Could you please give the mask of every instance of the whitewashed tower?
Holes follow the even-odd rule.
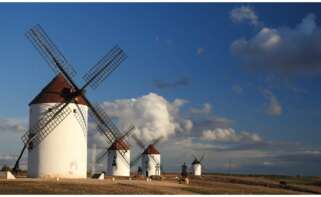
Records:
[[[196,157],[192,163],[192,168],[194,177],[195,176],[201,176],[202,172],[202,168],[201,163]]]
[[[130,158],[130,150],[128,144],[121,138],[116,140],[115,141],[108,149],[107,170],[107,174],[111,176],[124,176],[129,177],[130,175],[130,162],[129,164]],[[123,150],[124,154],[122,155],[121,153]]]
[[[27,37],[53,70],[53,71],[59,75],[52,80],[30,104],[30,128],[22,137],[23,147],[15,163],[13,170],[15,172],[19,172],[19,164],[24,152],[28,148],[29,152],[28,163],[28,177],[52,177],[75,178],[85,178],[87,171],[87,130],[88,108],[92,112],[91,114],[96,123],[97,130],[103,134],[107,142],[113,143],[119,133],[117,128],[101,106],[92,104],[90,100],[85,96],[87,86],[96,89],[127,57],[123,50],[116,45],[93,66],[83,77],[85,82],[83,86],[78,86],[75,82],[73,78],[76,72],[40,25],[36,25],[26,32]]]
[[[144,151],[142,154],[142,169],[143,175],[147,177],[152,176],[160,176],[161,172],[160,166],[161,158],[160,152],[155,148],[154,144],[150,144]]]
[[[88,108],[85,103],[86,103],[80,96],[75,98],[78,104],[78,108],[75,103],[69,103],[68,108],[72,111],[49,133],[37,146],[33,147],[31,142],[28,148],[28,177],[46,177],[51,178],[55,177],[68,178],[86,178],[87,168],[87,122]],[[29,125],[32,127],[39,123],[44,114],[52,110],[54,106],[60,103],[66,103],[65,99],[62,95],[63,92],[74,91],[72,87],[68,84],[63,75],[59,74],[33,99],[29,105],[29,112],[30,116]],[[81,124],[79,121],[80,109],[82,113]],[[30,130],[31,135],[35,134],[34,131]]]

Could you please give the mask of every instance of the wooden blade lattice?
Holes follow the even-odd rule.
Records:
[[[62,68],[70,77],[71,77],[75,76],[76,72],[74,68],[73,68],[71,64],[69,64],[67,60],[52,41],[40,25],[37,25],[32,28],[26,33],[27,38],[31,41],[34,46],[52,69],[55,73],[60,73]]]
[[[68,105],[68,103],[60,103],[55,106],[46,114],[28,131],[21,138],[24,144],[26,144],[30,145],[31,142],[32,144],[32,148],[41,143],[42,140],[46,137],[64,120],[72,111]]]
[[[86,82],[85,86],[89,85],[90,86],[94,89],[96,89],[101,83],[103,81],[127,58],[127,56],[122,49],[117,46],[116,46],[110,50],[101,60],[86,73],[83,77],[83,78]]]

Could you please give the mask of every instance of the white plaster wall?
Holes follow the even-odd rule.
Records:
[[[193,167],[193,174],[196,176],[201,176],[201,164],[194,164]]]
[[[107,174],[111,176],[130,176],[130,150],[126,150],[128,151],[124,154],[124,158],[119,151],[115,150],[108,150],[107,165]],[[113,167],[112,165],[115,154],[116,156],[116,167]]]
[[[28,177],[32,177],[51,178],[55,177],[66,178],[87,178],[87,128],[84,131],[72,111],[41,143],[31,150],[28,151]],[[36,123],[47,110],[55,105],[55,103],[44,103],[42,104],[35,104],[31,105],[29,111],[30,127]],[[80,108],[84,116],[87,126],[88,116],[88,107],[84,105],[79,105]],[[76,105],[72,103],[68,105],[72,110],[76,109],[76,113],[80,113]]]
[[[160,166],[161,162],[160,158],[161,160],[160,154],[143,154],[142,159],[142,171],[144,176],[147,176],[146,171],[148,171],[148,176],[151,176],[156,175],[160,176],[161,172],[161,171],[160,167],[158,171],[156,169],[156,165],[158,162]]]

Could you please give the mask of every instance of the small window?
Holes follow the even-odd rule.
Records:
[[[77,113],[77,110],[75,109],[73,109],[73,113]]]
[[[51,112],[52,110],[52,108],[48,108],[48,112]]]

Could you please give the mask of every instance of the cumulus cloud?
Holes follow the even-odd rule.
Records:
[[[211,104],[207,103],[204,103],[202,108],[191,108],[190,111],[192,114],[208,114],[212,111],[212,107]]]
[[[265,90],[267,89],[263,90],[263,94],[267,101],[265,104],[266,109],[265,110],[266,114],[273,116],[277,116],[281,115],[283,110],[281,105],[273,93],[269,90]]]
[[[247,167],[251,164],[262,166],[270,167],[275,166],[279,166],[282,158],[290,158],[286,155],[296,149],[301,149],[295,144],[288,144],[272,142],[268,141],[259,134],[254,132],[240,131],[235,130],[231,125],[232,121],[226,118],[215,116],[211,113],[188,117],[189,110],[187,114],[182,113],[182,108],[186,105],[187,101],[182,99],[175,99],[170,101],[161,96],[154,93],[150,93],[140,97],[129,99],[122,99],[102,103],[106,111],[113,119],[119,119],[117,123],[121,128],[125,128],[132,123],[137,127],[135,133],[147,143],[160,136],[164,136],[167,140],[157,147],[160,151],[170,153],[164,155],[164,160],[168,163],[165,168],[172,169],[177,169],[176,162],[180,163],[188,161],[191,157],[190,153],[193,152],[205,153],[207,156],[204,162],[208,162],[207,166],[209,166],[216,171],[221,168],[224,170],[224,164],[231,158],[234,164],[239,164],[238,168],[244,172],[248,172]],[[97,149],[101,148],[105,148],[107,144],[103,140],[98,133],[87,136],[98,144]],[[131,150],[137,152],[142,151],[135,146]],[[205,109],[209,112],[209,108],[204,105],[198,110]],[[320,153],[312,153],[307,155],[313,157]],[[265,165],[272,162],[277,165]],[[97,150],[98,155],[102,150]],[[215,159],[215,165],[211,162]],[[103,164],[99,168],[104,169]],[[277,158],[280,154],[281,159]]]
[[[211,130],[207,130],[203,131],[201,138],[204,140],[212,141],[227,142],[240,142],[242,143],[247,142],[245,143],[252,142],[260,142],[263,140],[262,139],[259,134],[242,131],[238,133],[233,129],[231,128],[218,128]]]
[[[190,83],[190,79],[186,77],[181,77],[183,78],[180,78],[172,82],[165,81],[159,80],[155,80],[154,82],[154,86],[159,89],[170,89],[179,87],[184,86],[188,86]]]
[[[182,118],[180,114],[180,108],[188,101],[181,99],[176,99],[172,102],[168,101],[163,97],[154,93],[149,93],[149,94],[136,98],[128,99],[124,99],[116,100],[112,102],[104,102],[102,105],[111,117],[117,118],[119,120],[119,124],[122,128],[126,128],[132,123],[136,126],[135,134],[141,138],[146,141],[150,141],[157,138],[161,136],[165,139],[173,135],[177,132],[182,132],[191,130],[193,126],[193,122],[191,120]]]
[[[244,22],[249,23],[252,25],[256,26],[260,24],[258,17],[253,9],[247,6],[240,6],[242,7],[236,8],[230,11],[230,16],[231,20],[235,23],[242,23]]]
[[[26,124],[22,121],[17,119],[9,118],[0,118],[0,132],[16,132],[21,133],[26,131]]]
[[[232,43],[231,48],[232,52],[243,61],[245,65],[255,68],[260,68],[269,69],[283,73],[295,73],[299,74],[306,73],[311,73],[311,71],[319,71],[321,67],[321,29],[316,22],[316,18],[314,14],[308,14],[302,21],[293,28],[287,27],[280,27],[276,28],[264,27],[253,37],[248,39],[243,38],[237,40]]]

